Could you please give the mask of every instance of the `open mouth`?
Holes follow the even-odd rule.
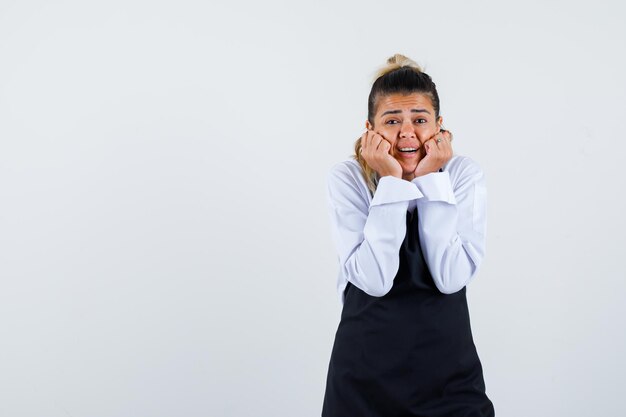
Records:
[[[417,154],[418,148],[412,147],[401,147],[403,148],[398,148],[399,152],[399,156],[406,157],[411,157]]]

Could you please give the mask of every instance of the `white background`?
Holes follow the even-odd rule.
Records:
[[[455,134],[455,152],[474,158],[486,172],[489,196],[487,256],[478,277],[467,287],[473,331],[489,394],[499,416],[624,416],[626,277],[624,270],[624,116],[626,108],[625,7],[621,1],[452,2],[440,1],[350,2],[68,1],[0,1],[0,416],[235,416],[320,416],[327,368],[340,311],[334,285],[338,267],[326,212],[325,179],[330,166],[350,156],[355,139],[362,133],[372,76],[391,54],[399,52],[419,62],[438,84],[445,126]]]

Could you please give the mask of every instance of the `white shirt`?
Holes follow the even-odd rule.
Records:
[[[406,234],[406,214],[416,206],[418,210],[418,232],[423,255],[436,286],[442,293],[449,294],[459,291],[474,278],[485,255],[486,219],[486,186],[483,171],[475,161],[466,156],[454,155],[440,172],[431,173],[409,181],[391,176],[382,177],[372,198],[362,174],[361,167],[355,159],[349,159],[338,163],[332,167],[327,178],[327,199],[331,225],[332,238],[338,253],[339,271],[337,278],[337,289],[340,305],[344,304],[343,294],[348,281],[368,294],[377,297],[385,295],[391,288],[399,267],[399,251]]]

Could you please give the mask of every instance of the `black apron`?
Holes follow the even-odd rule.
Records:
[[[349,282],[345,290],[345,299],[330,359],[321,417],[478,417],[495,416],[494,406],[486,394],[482,368],[472,336],[465,288],[453,294],[443,294],[436,287],[423,256],[418,235],[418,212],[416,207],[412,213],[407,211],[407,232],[399,253],[400,264],[390,292],[382,297],[370,296]]]

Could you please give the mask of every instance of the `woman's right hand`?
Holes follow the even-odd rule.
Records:
[[[400,164],[390,153],[391,143],[378,133],[368,129],[361,137],[361,155],[369,166],[378,173],[380,177],[391,175],[402,179],[403,170]]]

